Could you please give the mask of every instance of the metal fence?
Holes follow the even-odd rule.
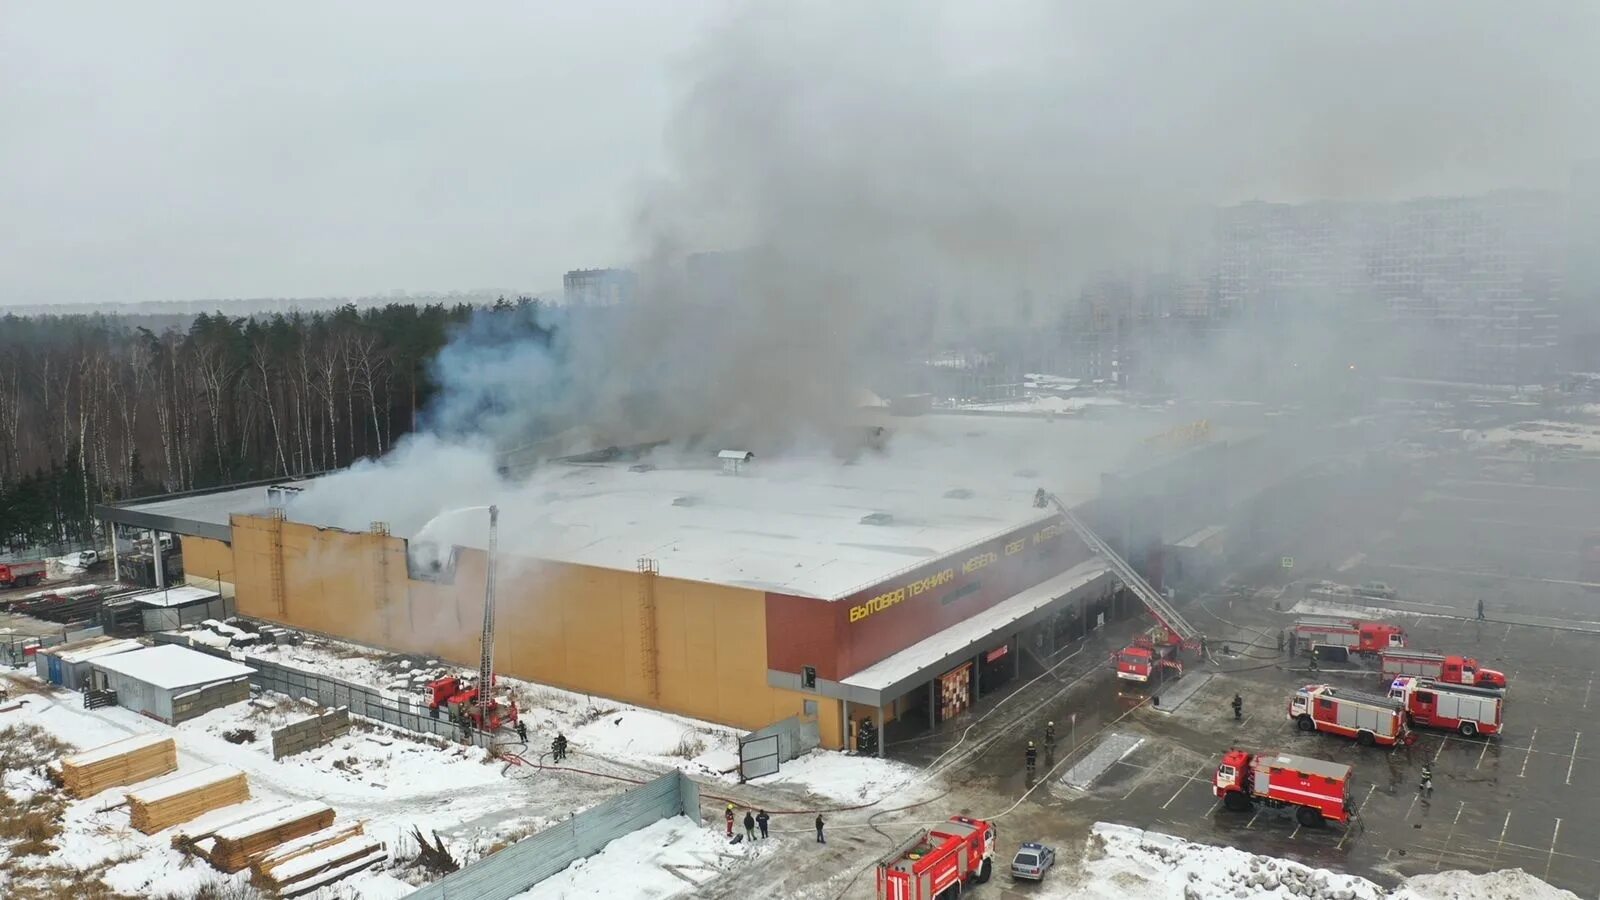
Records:
[[[9,633],[0,635],[0,662],[12,666],[32,665],[29,659],[28,648],[44,648],[103,635],[104,631],[101,626],[81,627],[74,625],[65,625],[58,630],[46,633],[30,634]]]
[[[151,636],[158,642],[182,644],[211,655],[243,662],[255,671],[250,677],[251,684],[261,690],[283,694],[295,699],[308,699],[326,708],[348,707],[350,714],[411,732],[488,746],[494,736],[472,729],[465,729],[443,712],[429,709],[425,703],[318,673],[294,668],[252,656],[236,656],[228,650],[190,642],[184,634],[160,633]]]
[[[577,861],[601,850],[608,843],[662,819],[684,814],[699,824],[699,786],[680,772],[672,771],[638,788],[621,794],[489,856],[411,894],[412,900],[508,900]]]
[[[812,717],[792,716],[740,737],[740,772],[742,781],[776,773],[782,764],[821,746],[818,721]]]

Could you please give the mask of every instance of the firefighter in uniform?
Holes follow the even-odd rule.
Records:
[[[1033,741],[1029,741],[1025,753],[1026,769],[1030,775],[1035,771],[1037,759],[1037,749]]]
[[[551,750],[553,761],[558,762],[563,761],[567,754],[568,743],[563,734],[559,733],[552,741]]]
[[[1046,725],[1045,730],[1045,742],[1048,747],[1053,746],[1055,741],[1055,727],[1053,721],[1049,721]]]
[[[1237,692],[1231,702],[1231,707],[1236,721],[1242,719],[1242,698]]]
[[[1427,793],[1431,793],[1433,786],[1431,764],[1424,764],[1421,777],[1420,790]]]

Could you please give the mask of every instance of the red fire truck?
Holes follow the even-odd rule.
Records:
[[[1294,635],[1301,652],[1312,653],[1323,647],[1342,648],[1344,653],[1374,654],[1389,649],[1406,647],[1405,631],[1400,627],[1386,623],[1327,616],[1306,616],[1297,620],[1294,626]]]
[[[46,563],[41,560],[23,562],[0,563],[0,587],[8,588],[13,587],[25,587],[38,584],[45,579],[47,570]]]
[[[1462,685],[1441,683],[1410,676],[1394,678],[1389,696],[1402,702],[1412,723],[1421,726],[1455,730],[1467,738],[1478,734],[1493,735],[1501,732],[1503,725],[1503,697],[1500,691]]]
[[[1345,824],[1351,814],[1349,766],[1291,754],[1252,754],[1235,748],[1224,755],[1213,779],[1214,792],[1229,810],[1246,811],[1258,803],[1276,808],[1295,807],[1297,820],[1306,827],[1319,827],[1327,820]]]
[[[1366,746],[1376,745],[1391,746],[1409,739],[1404,704],[1397,699],[1339,688],[1324,684],[1302,686],[1291,699],[1288,708],[1288,718],[1296,722],[1301,731],[1323,731],[1351,738]]]
[[[928,900],[957,896],[967,885],[987,883],[992,874],[997,830],[989,822],[956,815],[947,823],[922,831],[880,860],[877,866],[877,895],[880,900]]]
[[[1183,666],[1179,653],[1182,641],[1171,640],[1165,629],[1158,627],[1147,633],[1135,636],[1133,641],[1114,655],[1117,679],[1144,684],[1149,683],[1157,670],[1164,668],[1173,670],[1177,676],[1182,676]]]
[[[1507,679],[1502,671],[1480,667],[1475,658],[1408,650],[1392,650],[1381,653],[1381,673],[1387,683],[1399,676],[1413,676],[1438,682],[1501,689],[1507,687]]]

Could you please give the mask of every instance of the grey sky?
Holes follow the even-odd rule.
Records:
[[[671,73],[716,6],[712,0],[605,3],[278,3],[249,6],[205,2],[105,4],[5,3],[0,41],[0,302],[300,296],[498,286],[556,288],[565,268],[625,260],[638,181],[660,167],[663,126],[675,92]]]
[[[7,3],[0,46],[0,302],[328,295],[495,286],[553,289],[567,267],[625,262],[637,253],[776,242],[849,271],[893,258],[918,271],[932,259],[985,280],[989,269],[1032,270],[1070,246],[1075,269],[1149,242],[1175,207],[1252,198],[1383,197],[1564,183],[1570,160],[1600,153],[1599,4],[1539,2],[1164,3],[766,3],[726,20],[731,0],[611,3],[394,4],[107,4]]]

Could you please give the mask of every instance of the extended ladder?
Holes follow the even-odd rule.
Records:
[[[1188,623],[1168,601],[1156,590],[1124,559],[1068,508],[1053,494],[1041,491],[1041,495],[1057,508],[1065,520],[1092,551],[1104,559],[1124,585],[1136,594],[1161,625],[1185,644],[1198,643],[1201,634]]]

